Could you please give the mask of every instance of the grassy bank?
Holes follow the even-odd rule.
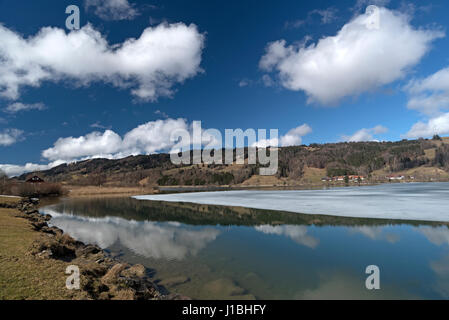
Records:
[[[0,300],[16,300],[21,299],[41,300],[82,299],[121,300],[177,299],[184,298],[178,295],[162,295],[156,285],[149,279],[147,271],[143,265],[131,265],[113,259],[99,247],[77,241],[56,227],[52,227],[47,224],[51,217],[40,214],[32,203],[18,198],[4,197],[0,196]],[[71,265],[78,266],[80,271],[80,290],[70,290],[66,288],[66,282],[68,275],[65,274],[66,268]]]
[[[12,209],[0,208],[0,299],[80,299],[88,297],[80,291],[70,291],[65,288],[65,284],[66,276],[64,272],[69,263],[55,260],[47,260],[39,258],[30,254],[31,249],[34,243],[41,241],[45,235],[34,230],[30,222],[20,217],[20,212],[16,209]],[[0,197],[0,203],[7,205],[14,205],[21,199]]]

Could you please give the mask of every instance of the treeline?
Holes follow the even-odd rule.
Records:
[[[441,167],[448,168],[449,160],[449,146],[444,144],[436,150],[436,157],[434,161],[426,157],[425,150],[435,148],[432,141],[421,139],[419,140],[405,140],[397,142],[362,142],[356,143],[318,144],[313,144],[309,146],[293,147],[283,148],[280,154],[280,163],[278,175],[281,177],[291,177],[296,178],[302,175],[304,166],[323,169],[326,169],[328,176],[337,176],[354,174],[358,174],[367,176],[376,170],[385,168],[392,173],[427,165],[431,166],[436,165]]]
[[[361,175],[368,177],[375,171],[381,169],[393,173],[424,166],[440,168],[449,172],[449,145],[438,136],[433,139],[405,140],[395,142],[372,142],[317,144],[279,148],[279,165],[277,173],[277,178],[286,178],[297,181],[303,177],[306,167],[324,169],[328,176]],[[173,165],[168,154],[132,156],[118,160],[96,159],[61,165],[41,173],[46,181],[74,185],[115,186],[158,185],[162,186],[175,185],[226,185],[239,184],[259,173],[260,165],[223,165],[219,164],[205,165]],[[248,148],[244,148],[244,158],[248,158]],[[22,181],[26,179],[26,174],[18,178]],[[225,150],[221,150],[224,160]],[[237,154],[234,149],[234,161]],[[190,160],[194,154],[190,152]]]
[[[51,183],[47,182],[41,183],[33,183],[19,182],[8,178],[4,173],[0,171],[0,194],[5,195],[18,196],[31,198],[36,197],[36,198],[49,197],[55,197],[63,195],[66,193],[60,183]]]

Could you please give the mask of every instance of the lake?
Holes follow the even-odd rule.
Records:
[[[303,214],[285,211],[223,206],[199,203],[140,200],[130,198],[96,199],[68,199],[43,208],[41,212],[53,215],[52,223],[82,242],[97,244],[120,259],[132,263],[141,263],[149,269],[149,275],[164,289],[198,299],[417,299],[445,299],[449,297],[449,223],[419,219],[408,220],[406,211],[401,220],[384,218],[380,219],[365,218],[366,212],[361,213],[361,217],[341,217],[333,206],[336,195],[316,190],[302,194],[303,199],[311,197],[320,203],[320,212],[328,206],[329,211],[337,215]],[[449,184],[413,184],[342,189],[345,199],[357,203],[362,196],[358,192],[375,194],[379,203],[378,216],[383,216],[386,200],[381,198],[382,191],[394,202],[395,194],[408,198],[403,202],[406,210],[428,203],[433,203],[423,214],[435,217],[434,207],[447,214],[441,207],[448,198]],[[380,290],[367,290],[365,286],[366,275],[365,270],[368,265],[377,265],[380,271]],[[292,198],[291,191],[264,191],[271,200],[281,197]],[[254,194],[248,200],[248,205],[255,206],[254,199]],[[237,192],[230,198],[241,198]],[[405,186],[412,188],[408,194]],[[244,195],[248,191],[237,191]]]

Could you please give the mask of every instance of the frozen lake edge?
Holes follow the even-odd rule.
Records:
[[[449,222],[449,183],[413,183],[409,184],[387,184],[372,186],[339,188],[320,190],[288,190],[260,191],[250,190],[182,193],[133,196],[138,200],[144,200],[174,202],[184,202],[200,204],[243,207],[258,209],[285,211],[304,214],[314,214],[346,217],[428,221]]]

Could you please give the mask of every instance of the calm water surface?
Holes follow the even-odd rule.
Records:
[[[196,204],[143,201],[127,198],[115,199],[87,199],[65,200],[55,205],[47,206],[41,211],[53,215],[52,223],[83,242],[97,244],[123,260],[133,263],[141,263],[148,267],[151,276],[163,288],[195,298],[238,299],[330,299],[358,298],[362,299],[433,298],[449,298],[449,230],[446,223],[418,221],[404,221],[312,215],[275,211]],[[373,264],[379,266],[381,273],[381,290],[369,291],[365,288],[365,267]]]

